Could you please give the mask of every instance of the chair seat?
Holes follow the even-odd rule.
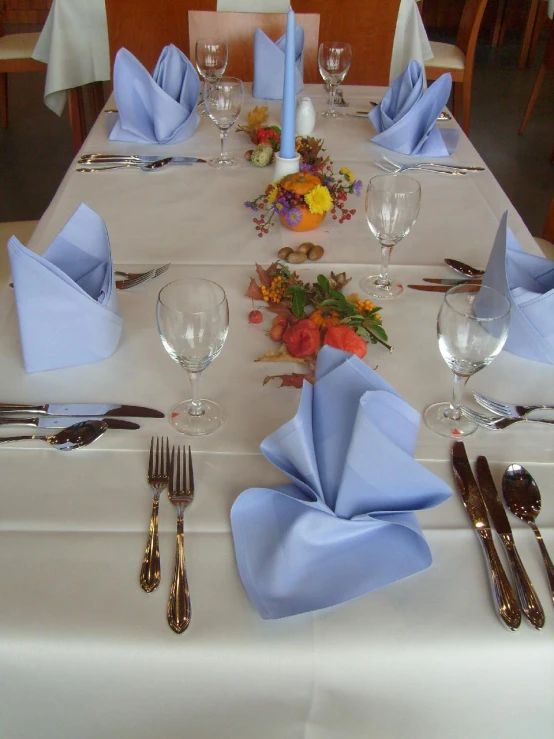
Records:
[[[0,60],[13,59],[26,59],[30,58],[38,40],[40,33],[26,33],[8,34],[0,37]]]
[[[547,240],[543,238],[539,237],[535,237],[535,241],[541,249],[544,255],[550,260],[554,260],[554,244]]]
[[[460,70],[464,70],[465,66],[465,56],[462,50],[454,45],[441,42],[430,42],[430,44],[434,57],[425,62],[425,67],[436,67]]]

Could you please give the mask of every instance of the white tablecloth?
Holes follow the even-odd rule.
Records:
[[[33,54],[34,58],[47,64],[47,72],[44,98],[47,106],[59,115],[63,112],[67,97],[67,90],[92,82],[110,80],[109,52],[105,6],[104,0],[54,0],[46,23]],[[395,77],[413,57],[422,62],[433,56],[414,0],[401,0],[390,74]],[[257,0],[229,0],[225,2],[219,0],[218,10],[250,10],[276,12],[289,9],[289,1],[278,0],[268,3]]]
[[[249,603],[237,574],[229,525],[229,508],[244,487],[276,483],[281,477],[258,453],[260,440],[295,414],[299,392],[262,385],[263,377],[274,369],[253,361],[269,345],[263,327],[248,324],[249,301],[243,297],[254,263],[269,264],[281,244],[295,241],[288,230],[258,239],[243,201],[261,192],[270,172],[246,164],[234,171],[173,166],[149,174],[132,171],[80,174],[71,169],[32,238],[31,247],[41,252],[79,202],[85,201],[105,218],[116,262],[134,266],[174,261],[165,277],[119,295],[126,334],[113,357],[98,364],[26,376],[22,368],[13,296],[7,286],[0,294],[2,400],[21,401],[123,401],[168,409],[187,392],[187,376],[164,352],[156,330],[155,303],[160,286],[185,274],[209,277],[226,287],[232,320],[227,345],[205,375],[204,394],[223,403],[228,420],[216,434],[193,441],[197,495],[185,518],[185,542],[193,611],[192,625],[178,637],[166,625],[165,610],[173,564],[175,512],[161,500],[162,585],[153,595],[144,594],[137,583],[152,499],[145,478],[150,435],[169,433],[171,442],[181,441],[164,420],[143,421],[140,432],[109,432],[90,448],[66,456],[33,441],[0,448],[3,487],[0,496],[0,665],[1,739],[145,738],[158,737],[273,739],[395,739],[408,733],[416,739],[520,739],[532,728],[534,737],[550,739],[554,726],[554,617],[538,549],[528,528],[514,523],[519,550],[545,607],[547,624],[541,634],[524,623],[515,635],[502,628],[494,613],[483,558],[457,493],[445,505],[418,516],[435,558],[429,571],[342,606],[278,621],[262,621]],[[422,211],[414,230],[394,252],[391,272],[404,282],[420,282],[423,276],[451,276],[442,258],[451,255],[484,266],[501,213],[508,207],[511,224],[526,249],[534,242],[490,173],[456,178],[416,172],[423,189]],[[435,323],[441,296],[409,291],[381,311],[395,352],[370,347],[367,360],[418,410],[450,395],[452,378],[437,349]],[[507,464],[516,460],[530,467],[543,491],[542,530],[547,546],[554,547],[554,435],[548,427],[518,427],[497,434],[481,430],[467,440],[468,456],[488,455],[497,482]],[[332,221],[309,236],[327,247],[324,260],[301,271],[306,276],[341,268],[353,277],[352,286],[375,269],[379,247],[366,226],[361,201],[356,216],[343,227]],[[552,368],[504,353],[469,383],[474,390],[513,400],[554,402]],[[322,137],[337,166],[349,165],[364,182],[378,171],[371,161],[384,152],[369,142],[368,121],[349,117],[339,122],[319,120],[315,134]],[[450,483],[449,442],[421,427],[415,456]],[[107,143],[111,115],[101,116],[85,145],[87,151],[161,151],[156,147]],[[205,118],[192,140],[161,150],[204,155],[218,149],[217,130]],[[345,95],[355,109],[384,91],[345,86]],[[463,135],[454,160],[478,164],[481,159]],[[231,147],[244,151],[250,144],[243,134],[232,133]],[[318,86],[309,91],[320,110],[327,104]]]

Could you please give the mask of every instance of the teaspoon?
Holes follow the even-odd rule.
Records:
[[[108,428],[108,424],[103,420],[90,420],[79,422],[62,430],[55,434],[47,436],[37,435],[31,435],[7,437],[0,439],[0,443],[4,443],[23,440],[40,440],[45,441],[57,449],[63,451],[70,451],[90,444],[104,434]]]
[[[511,512],[517,517],[529,525],[534,532],[542,555],[548,578],[552,597],[554,602],[554,565],[549,555],[540,532],[535,522],[541,508],[541,498],[539,488],[530,473],[522,466],[518,464],[512,464],[505,471],[502,482],[502,489],[505,500]]]
[[[468,277],[480,277],[484,275],[485,271],[480,269],[475,268],[457,260],[448,258],[444,260],[446,264],[457,272],[464,275]]]

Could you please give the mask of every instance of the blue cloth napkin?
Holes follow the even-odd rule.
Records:
[[[114,91],[119,113],[119,117],[109,136],[110,140],[167,144],[183,141],[194,134],[200,119],[196,111],[200,87],[199,77],[194,67],[184,54],[173,44],[163,49],[152,76],[138,60],[125,48],[118,50],[114,65]]]
[[[41,257],[21,244],[15,236],[11,236],[7,246],[11,265],[24,365],[26,372],[35,372],[95,362],[109,357],[117,348],[122,330],[122,320],[118,309],[109,240],[104,221],[85,204],[81,204]]]
[[[261,451],[271,463],[284,472],[294,484],[269,489],[251,488],[239,495],[230,513],[239,573],[251,601],[263,618],[274,619],[310,611],[345,602],[429,567],[433,558],[413,512],[440,504],[452,494],[448,486],[413,459],[420,417],[386,382],[357,357],[326,346],[318,354],[315,386],[304,382],[298,415],[263,441]]]
[[[257,29],[254,38],[254,75],[252,93],[255,98],[282,100],[283,95],[286,36],[281,37],[277,42],[273,42],[261,29]],[[302,25],[295,25],[295,59],[296,63],[295,78],[295,90],[297,95],[303,88],[303,61],[304,33]]]
[[[370,111],[369,117],[378,132],[371,140],[386,148],[402,154],[441,157],[450,155],[456,147],[459,139],[459,131],[452,129],[440,131],[435,121],[449,99],[452,83],[451,74],[443,75],[425,91],[425,76],[423,68],[417,61],[411,61],[401,75],[392,83],[380,104]]]
[[[484,285],[494,288],[506,296],[511,304],[510,326],[505,348],[509,352],[537,361],[554,364],[554,262],[546,258],[529,254],[525,252],[508,226],[508,212],[502,217],[483,280]]]

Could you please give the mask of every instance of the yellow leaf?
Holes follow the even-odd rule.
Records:
[[[260,127],[264,124],[268,117],[268,106],[256,106],[247,115],[247,119],[248,127],[251,128],[256,129]]]
[[[269,350],[255,361],[260,362],[280,362],[287,361],[305,365],[309,364],[307,359],[290,355],[287,350],[285,344],[282,344],[277,351],[273,350]]]

